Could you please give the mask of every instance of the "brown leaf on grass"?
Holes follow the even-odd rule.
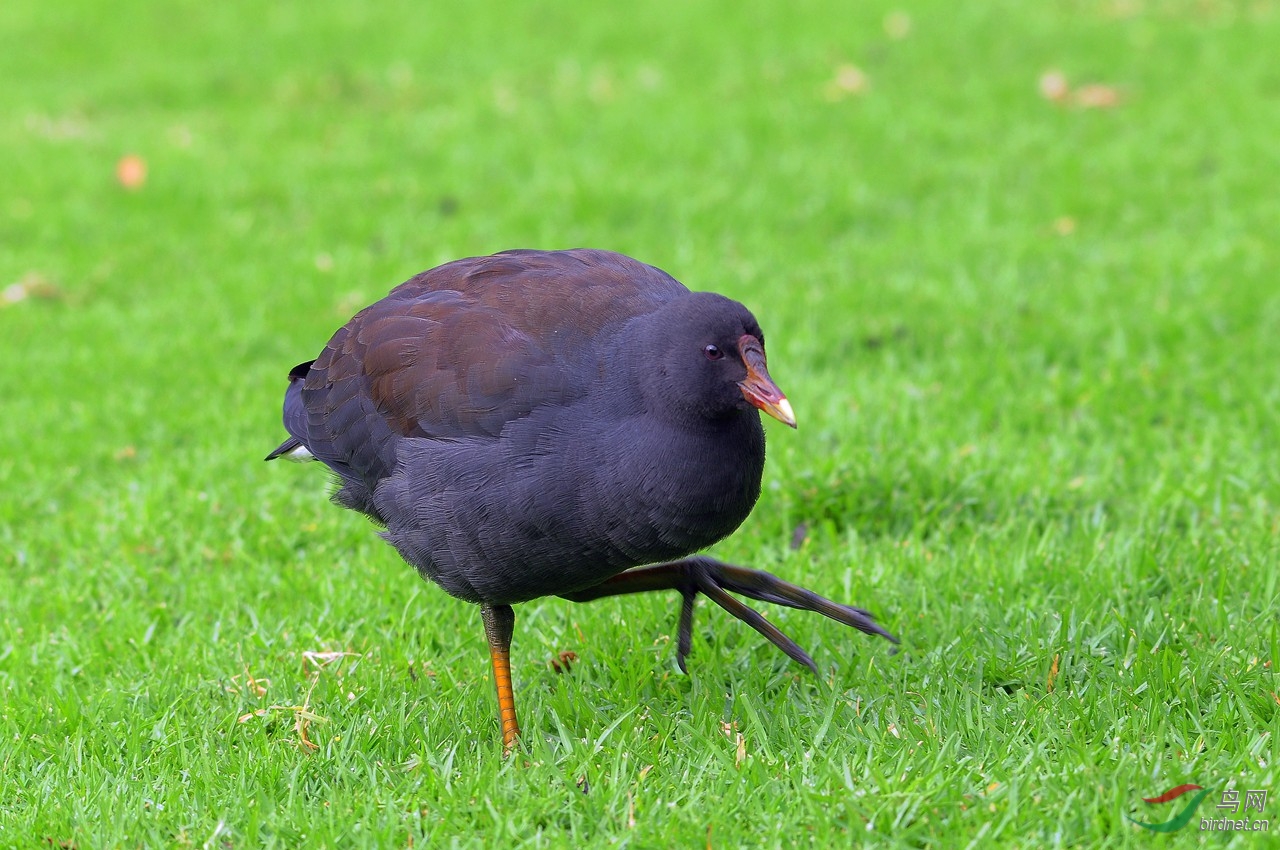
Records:
[[[61,300],[64,296],[62,290],[41,274],[36,272],[26,274],[21,280],[0,290],[0,307],[11,306],[29,298],[48,300]]]
[[[1047,679],[1047,692],[1052,693],[1054,689],[1055,681],[1059,672],[1059,666],[1060,654],[1055,653]]]
[[[1043,73],[1039,79],[1039,91],[1042,97],[1053,102],[1062,102],[1068,97],[1070,90],[1068,81],[1064,73],[1056,69],[1052,69]]]
[[[315,714],[310,707],[310,697],[320,677],[320,670],[310,673],[310,683],[302,704],[293,706],[271,705],[248,712],[238,717],[238,723],[244,724],[256,717],[260,718],[269,716],[274,712],[293,712],[295,716],[294,729],[304,750],[313,751],[319,748],[310,738],[308,733],[311,722],[326,722],[327,718]],[[244,691],[250,695],[261,699],[266,695],[270,680],[255,678],[244,663]],[[354,653],[304,653],[304,657],[309,655],[318,657],[312,661],[324,660],[324,664],[346,655],[358,655]],[[241,693],[239,686],[225,689],[232,693]],[[236,682],[241,678],[239,675],[232,677],[232,682]]]
[[[1077,227],[1077,222],[1072,216],[1062,216],[1054,220],[1051,226],[1054,233],[1060,236],[1068,236],[1074,233]]]
[[[307,750],[317,750],[319,746],[311,741],[308,734],[309,725],[313,722],[321,723],[327,722],[327,718],[318,715],[311,711],[307,705],[293,706],[271,705],[240,716],[237,721],[242,724],[247,722],[255,717],[265,717],[274,712],[293,712],[295,716],[294,728],[299,737],[301,745]]]
[[[293,712],[295,717],[294,730],[298,736],[300,744],[305,751],[314,751],[319,749],[318,745],[311,741],[309,734],[310,724],[327,722],[327,718],[316,714],[310,709],[309,701],[312,692],[319,679],[319,674],[315,672],[312,676],[311,684],[302,705],[287,706],[279,705],[272,705],[241,715],[238,719],[238,723],[244,724],[255,717],[267,717],[273,712]]]
[[[843,63],[836,68],[834,77],[826,84],[824,91],[827,101],[838,101],[849,97],[863,94],[869,87],[869,81],[865,73],[855,65],[848,63]]]
[[[408,672],[411,679],[416,682],[418,679],[418,675],[415,669],[415,663],[417,662],[410,661],[408,665]],[[437,678],[437,673],[434,669],[423,667],[422,670],[422,675],[432,679]]]
[[[116,174],[117,180],[122,187],[131,191],[139,189],[145,184],[147,177],[147,168],[145,160],[136,154],[130,154],[122,157],[116,164]]]
[[[1073,92],[1072,99],[1075,104],[1085,109],[1104,108],[1112,108],[1118,106],[1122,100],[1119,90],[1112,86],[1101,84],[1088,84],[1077,89]]]
[[[1072,105],[1085,109],[1112,108],[1120,105],[1123,99],[1119,89],[1111,85],[1092,83],[1073,88],[1062,70],[1050,69],[1041,75],[1038,82],[1039,91],[1042,97],[1052,102],[1067,105]]]
[[[226,688],[227,693],[241,693],[242,689],[246,693],[259,699],[265,696],[271,681],[266,678],[255,678],[250,672],[246,663],[243,667],[245,680],[242,688],[239,683],[240,675],[232,676],[230,680],[235,686]]]
[[[5,288],[0,294],[0,305],[5,306],[10,306],[26,299],[29,294],[28,290],[20,283],[15,283]]]
[[[550,667],[557,673],[566,673],[571,672],[571,665],[578,660],[578,655],[572,649],[560,652],[549,660]]]

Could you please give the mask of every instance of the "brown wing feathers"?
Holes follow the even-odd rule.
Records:
[[[608,326],[654,308],[686,288],[661,271],[609,252],[576,250],[550,253],[517,251],[453,262],[416,276],[356,316],[334,335],[319,358],[305,371],[300,400],[305,409],[306,434],[294,433],[314,455],[339,473],[349,485],[370,486],[395,468],[395,442],[404,437],[455,439],[496,437],[508,421],[527,415],[538,404],[564,404],[585,391],[592,373],[566,368],[566,363],[582,364],[581,352]]]

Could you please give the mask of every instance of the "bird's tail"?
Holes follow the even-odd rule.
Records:
[[[305,441],[307,425],[306,413],[301,396],[303,381],[315,360],[297,365],[289,372],[289,385],[286,390],[283,407],[283,420],[290,437],[268,455],[265,460],[269,461],[280,457],[299,462],[315,460]]]

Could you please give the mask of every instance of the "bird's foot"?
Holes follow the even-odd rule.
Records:
[[[694,601],[700,592],[737,618],[756,630],[791,658],[818,674],[817,665],[802,648],[756,611],[729,594],[734,593],[757,600],[818,613],[868,634],[878,635],[896,644],[898,639],[879,625],[867,610],[834,602],[807,589],[784,581],[767,572],[731,565],[701,556],[625,571],[594,587],[563,596],[573,601],[584,602],[608,596],[668,589],[678,590],[682,596],[677,645],[677,661],[682,671],[687,672],[686,659],[691,650]]]

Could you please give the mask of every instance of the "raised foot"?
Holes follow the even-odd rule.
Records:
[[[682,671],[687,672],[685,660],[691,649],[693,608],[697,594],[702,593],[737,618],[752,627],[791,658],[818,674],[817,665],[804,650],[756,611],[729,594],[734,593],[757,600],[818,613],[868,634],[879,635],[897,645],[898,639],[879,625],[867,610],[834,602],[807,589],[784,581],[767,572],[726,564],[706,557],[697,556],[677,561],[625,571],[596,586],[563,597],[572,601],[585,602],[609,596],[672,589],[682,593],[682,605],[678,631],[677,661]]]

